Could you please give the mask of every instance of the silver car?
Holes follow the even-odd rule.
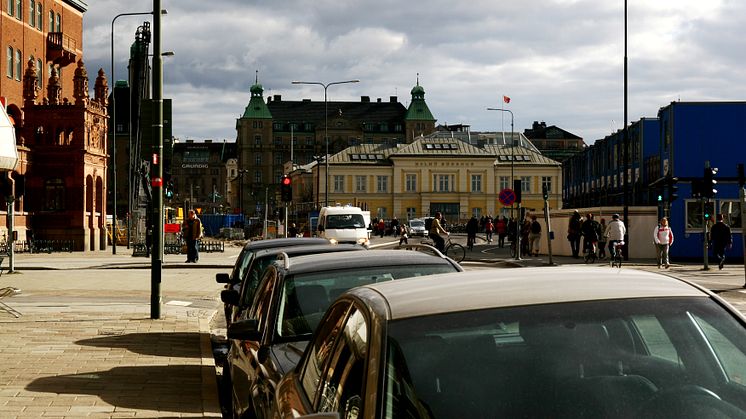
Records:
[[[428,235],[428,231],[425,227],[425,221],[421,219],[411,219],[408,223],[408,235],[411,236],[423,236],[423,237]]]

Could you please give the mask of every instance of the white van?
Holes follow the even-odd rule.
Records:
[[[368,215],[358,207],[348,206],[336,206],[332,207],[322,207],[320,211],[317,230],[319,236],[342,243],[353,243],[360,244],[367,247],[369,244],[369,233],[367,228],[365,215]]]

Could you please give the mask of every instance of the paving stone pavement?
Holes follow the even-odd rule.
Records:
[[[22,314],[17,318],[0,308],[0,418],[75,418],[79,417],[120,418],[221,417],[214,360],[210,340],[210,321],[218,311],[221,286],[215,282],[215,272],[229,272],[235,259],[236,251],[202,256],[198,265],[181,265],[183,256],[176,257],[162,271],[161,293],[163,300],[160,319],[150,319],[150,270],[139,266],[147,260],[124,255],[24,255],[17,259],[17,273],[0,275],[0,287],[16,288],[21,291],[1,300]],[[100,269],[96,266],[122,266],[130,265],[130,269]]]

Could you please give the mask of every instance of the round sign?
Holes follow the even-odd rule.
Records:
[[[511,189],[510,188],[506,188],[502,190],[501,190],[499,194],[499,200],[503,205],[507,206],[511,205],[515,202],[516,198],[515,192]]]

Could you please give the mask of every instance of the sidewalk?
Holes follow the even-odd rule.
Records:
[[[226,246],[225,253],[201,253],[199,264],[184,264],[184,255],[166,255],[161,280],[160,319],[151,319],[151,282],[150,259],[134,257],[124,248],[118,248],[118,254],[98,252],[92,253],[18,254],[16,260],[16,273],[4,273],[0,278],[0,288],[11,287],[21,291],[2,300],[22,314],[18,319],[0,308],[0,418],[148,417],[221,417],[214,360],[210,339],[210,322],[220,306],[219,295],[222,285],[215,282],[215,272],[229,272],[240,249]]]

